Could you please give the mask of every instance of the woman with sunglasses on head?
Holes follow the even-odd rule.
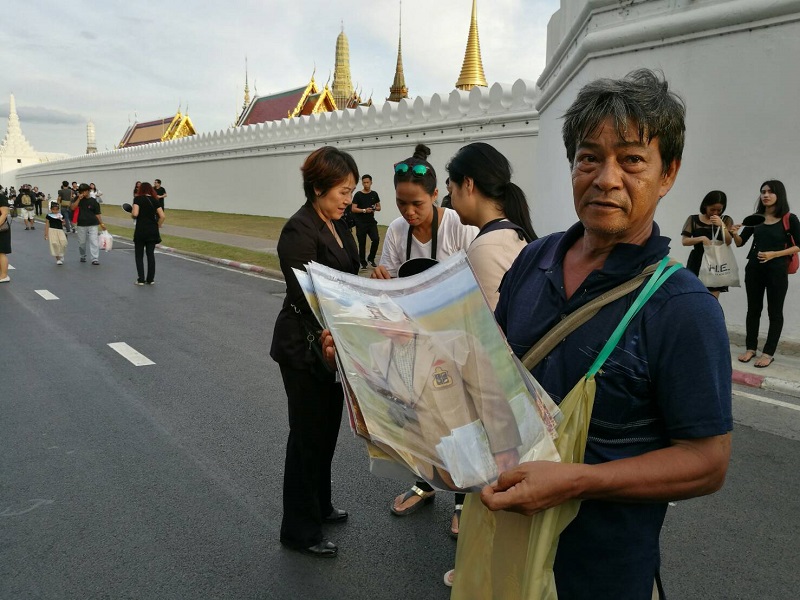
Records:
[[[791,255],[800,252],[800,219],[790,212],[785,185],[779,180],[769,180],[762,184],[756,207],[756,214],[764,215],[765,219],[762,225],[744,228],[740,237],[738,233],[741,226],[735,226],[730,230],[734,241],[740,248],[752,236],[753,243],[747,256],[748,260],[745,270],[745,286],[747,298],[746,333],[746,351],[738,357],[739,362],[747,363],[757,355],[758,334],[765,293],[766,291],[769,326],[766,341],[761,354],[753,366],[760,368],[768,367],[772,363],[783,326],[783,305],[788,289],[788,268]],[[793,242],[788,241],[791,235]]]
[[[511,181],[511,167],[506,157],[493,147],[483,142],[476,142],[461,148],[447,165],[451,204],[463,224],[478,227],[480,231],[467,250],[467,257],[490,307],[494,311],[499,298],[499,288],[501,280],[518,255],[527,244],[537,239],[530,218],[530,212],[524,192]],[[463,495],[452,518],[451,531],[459,532]],[[444,575],[445,585],[452,586],[454,574],[452,569]]]
[[[401,215],[390,224],[385,237],[380,263],[372,273],[371,278],[386,279],[397,277],[401,265],[410,259],[427,258],[439,261],[467,248],[477,234],[477,228],[462,225],[457,214],[435,205],[438,193],[435,169],[426,161],[431,152],[427,146],[418,143],[413,156],[395,165],[394,184],[396,192],[396,204]]]
[[[439,262],[462,250],[466,251],[478,232],[477,228],[462,224],[455,211],[435,206],[438,193],[435,169],[426,161],[431,152],[427,146],[418,143],[413,156],[395,165],[394,184],[396,192],[396,204],[401,215],[390,224],[385,237],[380,263],[373,271],[371,278],[386,279],[403,275],[400,265],[412,259],[432,259]],[[393,514],[399,516],[409,515],[433,500],[435,492],[432,486],[420,480],[406,492],[396,497],[389,508]],[[452,534],[457,535],[458,508],[454,511]],[[459,507],[463,502],[463,494],[456,494],[455,505]]]
[[[320,328],[292,269],[305,270],[305,265],[312,261],[343,272],[357,274],[359,269],[358,251],[355,240],[341,218],[352,197],[359,175],[356,164],[351,155],[329,146],[314,150],[301,166],[305,203],[284,225],[276,248],[286,284],[286,296],[275,324],[270,355],[279,365],[288,401],[289,428],[283,481],[283,514],[279,541],[288,548],[317,557],[335,557],[338,547],[323,537],[322,524],[343,523],[348,517],[347,511],[334,508],[331,502],[331,464],[337,441],[343,409],[343,390],[333,371],[324,366],[318,332]]]

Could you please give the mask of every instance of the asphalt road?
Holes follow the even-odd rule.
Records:
[[[371,476],[362,447],[343,422],[334,468],[334,502],[352,513],[348,523],[330,527],[327,534],[341,546],[338,559],[313,559],[283,549],[278,543],[283,459],[287,429],[285,398],[278,370],[268,355],[273,323],[282,301],[283,283],[171,255],[158,254],[157,285],[137,287],[131,247],[119,242],[111,253],[101,253],[101,266],[78,263],[76,239],[71,236],[66,265],[57,268],[39,231],[13,231],[12,283],[0,285],[0,346],[2,353],[0,408],[0,599],[34,598],[443,599],[449,595],[440,578],[452,564],[456,544],[446,536],[452,503],[444,493],[429,507],[406,519],[389,515],[389,502],[405,485]],[[800,584],[796,559],[798,532],[799,411],[743,398],[749,403],[737,419],[733,460],[725,489],[713,497],[678,503],[669,512],[663,537],[664,577],[671,598],[795,598]],[[136,367],[107,344],[125,342],[156,364]],[[46,300],[34,290],[47,290],[59,299]],[[760,420],[767,410],[772,421]]]

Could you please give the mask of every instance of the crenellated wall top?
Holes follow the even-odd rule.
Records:
[[[311,115],[241,127],[208,132],[169,141],[84,155],[49,163],[48,168],[88,168],[127,162],[132,163],[178,157],[186,158],[239,151],[270,151],[300,145],[356,142],[363,147],[365,138],[421,132],[445,135],[450,131],[473,125],[498,124],[506,135],[514,135],[514,128],[504,125],[515,121],[529,121],[538,118],[535,105],[540,93],[533,81],[520,79],[512,84],[495,83],[489,88],[476,87],[468,92],[459,90],[365,107]],[[25,170],[34,174],[38,167],[30,166]]]

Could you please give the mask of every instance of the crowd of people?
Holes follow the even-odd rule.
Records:
[[[419,144],[412,155],[394,165],[394,188],[399,217],[389,224],[379,262],[375,263],[377,239],[366,254],[367,226],[357,230],[358,245],[345,221],[348,214],[369,216],[370,228],[381,203],[371,189],[372,176],[364,175],[357,203],[353,197],[360,176],[353,157],[337,148],[323,147],[309,154],[301,168],[306,201],[284,228],[277,248],[288,291],[274,330],[271,357],[279,363],[290,407],[280,542],[292,549],[319,557],[336,557],[339,547],[325,536],[325,525],[346,521],[348,513],[331,499],[331,469],[344,397],[335,373],[336,349],[333,336],[316,321],[293,272],[311,261],[352,274],[372,264],[371,278],[382,280],[415,274],[463,249],[512,351],[520,358],[566,316],[635,278],[667,256],[670,244],[653,220],[657,205],[679,176],[685,133],[685,106],[662,77],[643,69],[618,80],[598,80],[585,85],[564,117],[563,138],[572,171],[573,198],[578,220],[568,231],[537,239],[524,193],[512,182],[509,161],[488,143],[471,143],[460,149],[448,162],[447,208],[438,205],[437,173],[428,161],[430,149]],[[764,290],[770,304],[770,333],[761,358],[770,362],[779,334],[789,258],[800,250],[797,218],[790,214],[784,187],[776,180],[763,184],[756,212],[764,215],[763,225],[737,225],[723,214],[727,200],[723,192],[710,192],[683,229],[683,245],[694,246],[688,268],[675,271],[621,333],[603,369],[592,375],[597,389],[581,463],[524,463],[503,472],[474,502],[456,496],[450,532],[460,537],[456,568],[444,576],[455,598],[503,597],[501,589],[529,590],[525,562],[529,542],[502,538],[510,529],[464,538],[463,533],[483,521],[483,512],[531,515],[579,499],[578,515],[561,531],[552,566],[559,598],[664,598],[659,569],[659,537],[668,501],[713,493],[723,485],[731,450],[731,366],[725,321],[716,297],[725,289],[706,290],[696,276],[704,249],[716,233],[723,244],[741,245],[754,237],[745,274],[748,297],[748,353],[739,359],[753,359]],[[557,403],[584,377],[639,289],[609,304],[557,344],[530,371]],[[391,514],[408,516],[432,501],[437,491],[421,480],[389,503]],[[479,565],[470,562],[467,545],[479,545],[484,559]],[[688,347],[679,339],[690,330],[696,342]]]
[[[36,216],[42,216],[44,224],[44,238],[58,267],[64,264],[68,243],[67,234],[76,234],[79,260],[82,264],[90,261],[93,266],[100,266],[100,236],[107,231],[102,215],[102,194],[93,183],[83,183],[63,181],[54,198],[39,191],[37,186],[23,184],[18,191],[11,187],[7,189],[0,187],[0,283],[9,283],[7,255],[12,252],[11,235],[12,229],[11,224],[17,218],[21,218],[26,232],[36,230]],[[153,184],[137,182],[134,192],[133,205],[125,203],[135,220],[134,241],[137,276],[136,285],[154,284],[155,270],[155,245],[160,242],[159,230],[164,221],[164,199],[167,193],[158,179]],[[147,274],[144,270],[145,252],[148,260]],[[46,215],[41,204],[47,205]]]
[[[352,275],[371,265],[371,279],[388,280],[417,273],[463,250],[512,352],[521,359],[571,314],[635,280],[668,257],[669,242],[653,219],[657,206],[679,177],[685,138],[685,105],[661,76],[642,68],[620,79],[600,79],[584,85],[565,114],[562,135],[570,167],[576,222],[566,231],[537,238],[524,192],[514,183],[508,159],[483,141],[465,145],[447,162],[447,207],[440,206],[437,174],[424,144],[392,167],[395,199],[400,216],[389,224],[379,262],[376,213],[382,209],[370,175],[361,176],[353,156],[329,145],[309,153],[301,167],[304,201],[281,231],[277,249],[287,294],[275,323],[270,355],[278,364],[288,400],[289,433],[286,448],[280,542],[290,549],[318,557],[337,557],[339,547],[326,537],[326,526],[347,521],[349,512],[333,503],[331,469],[343,411],[343,390],[336,371],[336,346],[332,335],[317,322],[294,272],[312,261]],[[534,597],[527,559],[538,531],[502,522],[503,516],[514,512],[527,518],[568,503],[579,503],[574,516],[561,530],[550,562],[559,599],[665,598],[660,569],[659,537],[669,501],[712,494],[723,486],[731,453],[731,365],[726,325],[718,297],[727,287],[706,288],[698,278],[706,248],[716,243],[741,246],[753,239],[745,267],[747,350],[738,360],[766,368],[773,360],[783,324],[783,306],[793,259],[800,251],[800,220],[790,212],[785,185],[771,179],[761,185],[753,219],[737,223],[725,214],[728,196],[720,190],[709,191],[682,230],[682,245],[693,247],[686,268],[668,273],[635,317],[626,316],[645,283],[610,302],[561,337],[529,370],[558,405],[592,372],[593,398],[579,461],[562,456],[562,462],[508,462],[496,481],[470,497],[455,495],[450,533],[460,538],[455,569],[444,575],[456,598],[512,597]],[[98,264],[96,237],[103,225],[99,193],[93,185],[64,182],[46,216],[45,236],[59,265],[64,261],[66,234],[77,230],[80,260]],[[138,285],[155,283],[154,249],[164,217],[164,190],[158,182],[136,182],[130,213],[137,221],[134,236]],[[431,503],[438,492],[422,480],[387,502],[390,513],[404,517]],[[34,229],[38,189],[26,186],[8,195],[28,230]],[[10,252],[10,205],[0,202],[0,281],[8,281],[6,254]],[[766,293],[770,332],[758,358],[758,331]],[[414,358],[406,356],[395,366],[402,381],[413,379]],[[493,514],[499,526],[481,528]]]

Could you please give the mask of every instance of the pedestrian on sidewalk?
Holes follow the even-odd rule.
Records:
[[[59,209],[59,204],[56,200],[50,203],[49,211],[45,218],[45,226],[44,239],[49,241],[49,247],[51,255],[55,258],[57,265],[63,265],[63,261],[68,243],[64,229],[64,218]]]
[[[760,356],[753,365],[758,368],[768,367],[773,361],[784,323],[783,307],[788,288],[788,270],[791,257],[800,251],[800,221],[790,210],[785,186],[780,180],[769,180],[762,184],[756,206],[756,213],[765,216],[764,224],[756,226],[743,227],[741,236],[737,233],[742,226],[737,224],[731,232],[736,245],[741,247],[753,236],[753,243],[747,256],[748,260],[745,270],[745,287],[747,298],[746,333],[746,351],[738,357],[739,362],[747,363],[756,356],[758,347],[758,334],[765,293],[766,293],[769,325],[767,337]]]
[[[133,238],[134,244],[137,275],[136,285],[153,285],[156,268],[154,249],[156,245],[161,242],[159,230],[165,219],[165,214],[158,201],[155,190],[148,182],[139,184],[138,194],[134,199],[131,214],[136,221]],[[143,257],[146,252],[147,258],[147,273],[145,278]]]
[[[30,188],[27,184],[22,186],[17,198],[16,206],[22,217],[26,230],[34,230],[35,228],[34,224],[35,214],[34,208],[35,204],[35,196]]]
[[[57,193],[63,218],[64,228],[65,234],[76,231],[71,220],[72,215],[70,206],[73,199],[73,193],[68,181],[62,181],[61,187]]]
[[[11,238],[10,215],[10,209],[8,205],[8,199],[5,195],[0,195],[0,284],[11,281],[8,275],[8,262],[7,255],[11,253]]]
[[[83,182],[78,188],[77,196],[71,205],[71,211],[78,210],[77,223],[77,228],[80,262],[86,262],[87,258],[86,246],[88,241],[92,265],[99,266],[99,252],[98,227],[105,231],[106,227],[102,221],[100,206],[96,199],[89,197],[90,186]]]
[[[351,210],[356,228],[356,235],[358,243],[360,265],[363,270],[369,265],[376,268],[375,259],[379,243],[379,236],[375,214],[381,210],[379,195],[372,188],[372,176],[366,173],[362,178],[362,190],[355,193],[351,206]],[[366,251],[367,236],[370,241],[370,248],[368,257]]]
[[[682,232],[682,246],[693,246],[685,267],[697,276],[699,274],[704,253],[704,246],[711,245],[715,227],[721,229],[724,243],[730,245],[732,237],[729,231],[733,224],[732,217],[723,214],[727,205],[727,195],[723,192],[716,189],[707,193],[700,204],[699,214],[689,216],[684,224]],[[728,286],[706,288],[718,299],[721,292],[728,292]]]

